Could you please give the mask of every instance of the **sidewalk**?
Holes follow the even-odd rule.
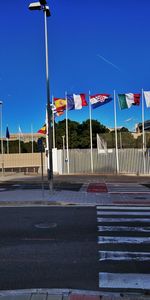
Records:
[[[7,291],[1,291],[0,294],[0,300],[123,300],[143,300],[150,299],[149,296],[140,296],[132,294],[130,295],[120,294],[122,295],[116,294],[112,295],[107,293],[103,293],[91,291],[80,291],[62,290],[64,291],[58,290],[35,289],[33,290],[27,290]]]
[[[89,183],[83,184],[79,191],[67,190],[69,189],[56,190],[54,189],[52,193],[47,189],[42,191],[42,188],[36,189],[30,189],[24,188],[16,182],[14,181],[11,189],[4,188],[0,186],[0,206],[9,205],[13,206],[20,205],[24,206],[35,205],[82,205],[86,206],[105,205],[135,205],[150,206],[150,190],[149,188],[138,183],[106,183],[106,191],[103,186],[100,182],[102,189],[100,190],[97,184],[92,183],[92,189]]]
[[[8,190],[4,188],[0,187],[0,206],[24,206],[67,205],[92,206],[100,205],[107,206],[126,206],[130,205],[134,206],[150,206],[150,189],[144,186],[142,186],[135,180],[131,184],[127,181],[119,183],[119,181],[106,183],[106,190],[102,180],[100,179],[102,183],[102,189],[99,189],[98,183],[94,185],[94,178],[92,179],[93,185],[89,185],[87,182],[83,184],[79,191],[65,190],[54,190],[51,194],[49,190],[35,189],[23,189],[22,186],[17,183],[18,177],[14,178],[13,185],[15,189]],[[150,299],[149,295],[145,296],[141,295],[111,294],[107,294],[102,292],[88,291],[63,290],[47,289],[33,289],[31,290],[3,291],[0,291],[0,300],[71,300],[123,300],[141,300]],[[4,182],[13,179],[6,177],[0,182]]]

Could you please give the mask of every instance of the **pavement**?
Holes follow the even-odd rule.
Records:
[[[61,189],[54,189],[52,193],[47,189],[27,189],[23,189],[21,183],[24,182],[33,183],[39,181],[40,183],[40,176],[36,178],[32,176],[13,174],[15,175],[0,176],[0,206],[29,206],[52,205],[76,205],[93,206],[100,205],[109,206],[113,205],[126,206],[130,205],[141,206],[150,206],[150,198],[149,177],[142,177],[132,176],[127,177],[119,176],[121,177],[109,176],[91,176],[87,181],[87,177],[83,176],[75,177],[69,176],[56,178],[57,184],[60,180],[63,182],[75,183],[75,181],[82,183],[81,188],[77,190]],[[91,291],[62,290],[48,289],[32,289],[33,290],[0,291],[0,299],[11,300],[17,299],[22,300],[122,300],[120,299],[129,300],[134,299],[138,300],[143,299],[150,299],[150,295],[139,295],[131,294],[127,295],[119,294],[108,294],[99,292]],[[12,189],[7,188],[3,183],[11,183]]]
[[[135,295],[130,295],[116,294],[112,295],[107,293],[102,295],[98,292],[97,293],[92,291],[86,292],[88,291],[70,290],[57,290],[41,289],[43,290],[38,289],[35,289],[31,290],[26,290],[8,291],[4,291],[0,292],[0,299],[3,300],[131,300],[135,299],[138,300],[149,299],[149,296],[144,296],[146,297]]]
[[[150,206],[150,190],[149,177],[125,176],[93,176],[57,176],[54,181],[54,186],[59,186],[51,192],[47,189],[42,189],[41,179],[40,175],[35,177],[25,175],[13,174],[15,175],[0,176],[0,206],[17,205],[30,205],[82,205],[86,206],[105,205],[135,205]],[[23,188],[23,183],[33,185],[38,183],[41,184],[41,188],[37,189],[31,187],[29,188]],[[11,188],[7,188],[3,183],[11,183]],[[76,189],[77,182],[80,188]],[[75,185],[75,189],[71,188]]]

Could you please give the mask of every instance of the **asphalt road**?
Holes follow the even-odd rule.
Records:
[[[47,207],[34,207],[16,208],[0,208],[0,290],[35,288],[70,288],[98,290],[98,255],[96,217],[96,212],[95,208],[75,208],[67,207],[63,208]]]
[[[115,291],[126,291],[128,290],[142,292],[144,284],[146,287],[144,291],[150,290],[149,281],[150,283],[150,209],[133,207],[128,208],[82,207],[10,207],[0,208],[0,290],[26,289],[33,288],[64,288],[88,290]]]

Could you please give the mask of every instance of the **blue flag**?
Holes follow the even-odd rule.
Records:
[[[8,126],[6,128],[6,138],[9,139],[10,137]]]

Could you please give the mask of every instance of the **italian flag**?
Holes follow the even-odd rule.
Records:
[[[126,93],[128,94],[118,94],[118,98],[120,107],[122,109],[129,108],[133,105],[139,105],[140,103],[140,94]]]

